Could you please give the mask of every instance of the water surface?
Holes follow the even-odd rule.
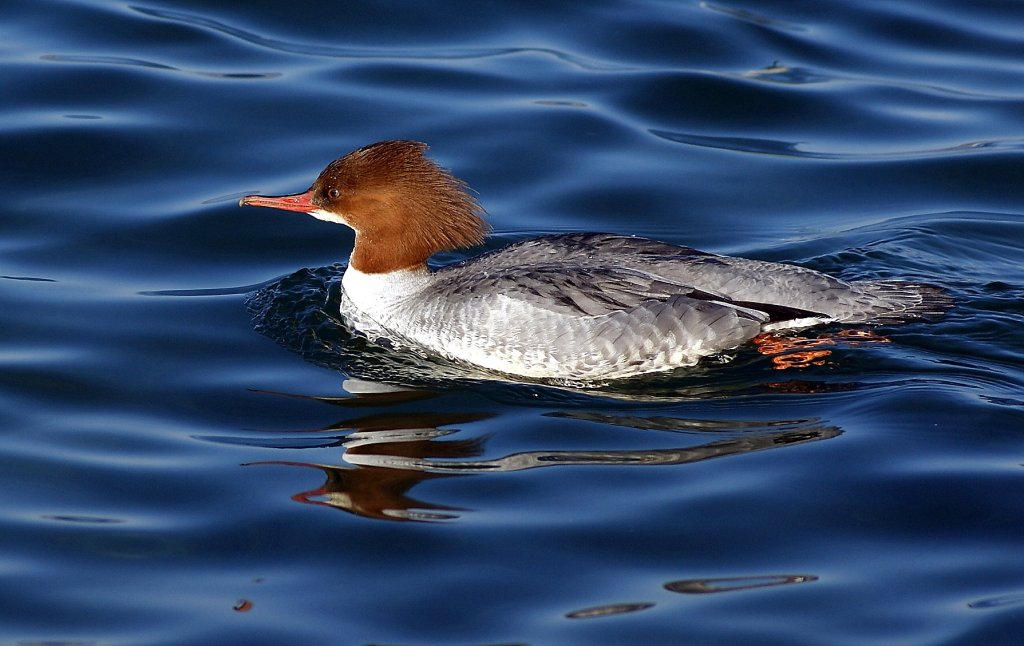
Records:
[[[175,1],[131,3],[12,0],[0,7],[0,52],[6,100],[0,106],[0,297],[1,301],[0,642],[20,644],[344,643],[465,644],[500,643],[1013,643],[1024,627],[1023,371],[1024,14],[1013,3],[711,2],[406,6]],[[713,251],[797,263],[850,279],[889,277],[941,284],[958,300],[946,318],[875,330],[889,342],[842,343],[818,364],[784,370],[751,347],[684,373],[592,392],[481,380],[362,346],[338,326],[333,309],[351,233],[295,214],[236,208],[240,195],[303,190],[326,163],[353,148],[387,138],[417,138],[478,192],[496,232],[486,249],[539,233],[592,229],[641,235]]]

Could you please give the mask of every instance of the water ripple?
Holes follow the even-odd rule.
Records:
[[[692,579],[675,581],[664,584],[665,589],[674,592],[688,594],[706,594],[728,592],[745,591],[760,588],[816,582],[820,577],[813,575],[767,575],[744,577],[731,577],[707,579]]]
[[[129,7],[146,16],[211,30],[264,49],[282,53],[343,59],[410,59],[422,61],[439,60],[470,60],[531,53],[536,53],[551,57],[577,68],[591,70],[623,70],[632,68],[619,64],[599,62],[554,49],[541,47],[498,47],[412,48],[389,47],[385,48],[350,47],[295,42],[267,37],[217,20],[186,12],[137,6]]]
[[[273,72],[248,72],[244,73],[234,72],[213,72],[198,70],[188,70],[165,64],[135,58],[118,56],[59,54],[48,54],[39,57],[43,60],[52,62],[123,66],[134,67],[176,72],[212,78],[227,80],[237,80],[268,79],[280,77],[281,73]]]
[[[805,32],[807,28],[798,24],[776,19],[744,9],[704,1],[699,4],[704,9],[722,14],[740,21],[761,27],[768,27],[775,30],[795,32]]]
[[[573,619],[592,619],[637,612],[654,607],[655,604],[650,602],[634,602],[630,603],[620,603],[597,606],[571,611],[565,614],[566,618]]]
[[[967,607],[974,609],[988,609],[1019,605],[1024,604],[1024,593],[1017,593],[981,599],[981,600],[970,602]]]
[[[997,152],[1018,152],[1024,150],[1024,139],[1011,139],[996,141],[975,141],[944,147],[927,149],[897,150],[866,153],[817,151],[803,149],[801,143],[760,138],[715,136],[676,132],[650,128],[649,132],[659,138],[677,143],[729,151],[795,158],[844,161],[883,161],[893,159],[907,159],[937,157],[953,157],[967,154]]]
[[[1014,3],[711,0],[616,3],[292,3],[183,0],[0,1],[0,62],[4,68],[0,307],[0,575],[0,632],[25,642],[234,643],[357,643],[874,643],[1013,643],[1018,642],[1024,566],[1019,559],[1024,388],[1024,240],[1021,55],[1024,14]],[[546,231],[601,230],[648,236],[713,251],[806,265],[846,279],[897,277],[942,284],[957,301],[943,320],[877,330],[892,343],[836,348],[831,363],[781,372],[753,348],[680,374],[583,393],[564,384],[513,384],[368,345],[338,321],[339,278],[354,237],[341,227],[234,207],[239,194],[300,191],[337,153],[392,136],[418,138],[480,193],[499,232],[488,249]]]

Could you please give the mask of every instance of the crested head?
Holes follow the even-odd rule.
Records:
[[[482,218],[483,210],[463,182],[425,156],[426,144],[410,141],[384,141],[351,152],[328,165],[306,193],[278,198],[246,197],[241,203],[306,212],[322,220],[346,224],[356,232],[356,244],[349,265],[365,273],[378,273],[425,266],[426,261],[433,253],[481,244],[489,228]]]

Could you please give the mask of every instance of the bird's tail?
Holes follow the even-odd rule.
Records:
[[[954,305],[954,299],[943,289],[932,284],[901,281],[880,280],[876,281],[857,281],[850,283],[854,289],[871,298],[870,311],[865,313],[869,322],[884,323],[893,323],[921,319],[930,319],[940,317]]]

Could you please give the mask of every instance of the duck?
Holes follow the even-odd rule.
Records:
[[[481,246],[490,232],[483,209],[466,184],[427,156],[426,143],[391,139],[359,148],[329,163],[305,192],[279,196],[248,195],[239,204],[303,213],[323,221],[345,225],[355,231],[354,245],[342,277],[340,316],[347,326],[372,342],[401,351],[439,357],[515,379],[570,382],[575,384],[600,383],[673,371],[695,365],[710,357],[722,357],[764,333],[836,323],[878,325],[929,318],[942,314],[952,302],[941,288],[923,283],[894,280],[844,280],[798,265],[727,256],[641,237],[616,233],[572,232],[533,237],[435,269],[427,263],[436,254]]]

